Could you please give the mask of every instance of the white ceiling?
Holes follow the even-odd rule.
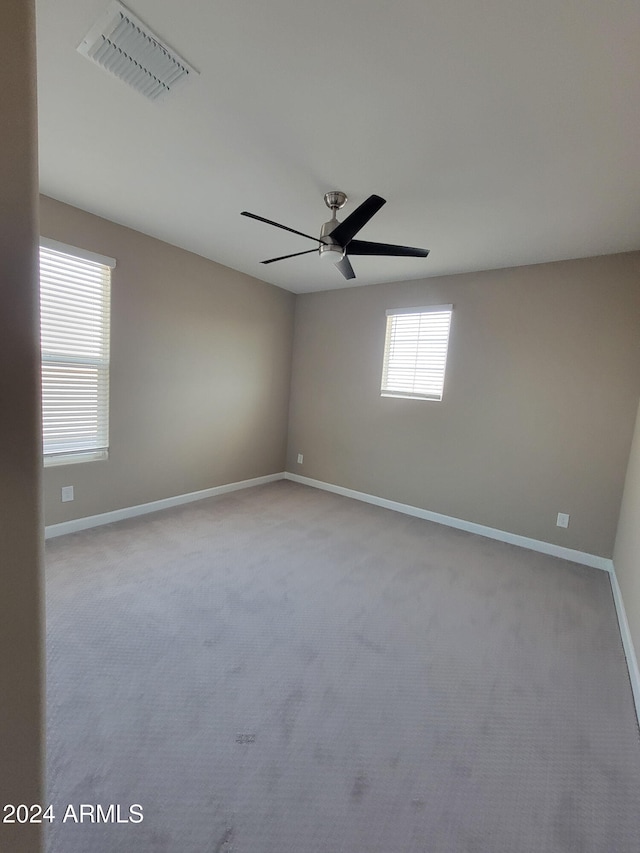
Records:
[[[314,235],[328,216],[322,194],[338,188],[350,196],[341,219],[373,192],[388,202],[359,234],[361,239],[428,247],[428,259],[354,257],[358,285],[640,249],[640,4],[635,0],[312,0],[125,0],[127,6],[201,73],[159,105],[148,100],[77,53],[76,48],[109,0],[37,0],[40,158],[41,191],[46,194],[298,293],[348,285],[334,267],[311,255],[267,266],[258,263],[265,258],[312,248],[311,242],[238,215],[245,209]]]

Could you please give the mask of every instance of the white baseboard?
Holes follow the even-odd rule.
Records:
[[[196,491],[130,507],[50,525],[45,527],[45,539],[51,538],[78,531],[115,522],[215,496],[280,480],[284,478],[284,472],[277,473]]]
[[[640,726],[640,672],[627,618],[621,591],[617,579],[614,567],[610,574],[611,586],[625,655],[628,669],[630,682],[639,726]]]
[[[296,482],[406,514],[518,546],[612,573],[613,564],[611,559],[606,558],[508,532],[390,500],[288,472],[284,472],[284,478]]]

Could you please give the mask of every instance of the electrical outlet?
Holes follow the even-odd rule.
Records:
[[[569,514],[563,513],[558,513],[557,518],[557,527],[568,528],[569,524],[569,520],[570,518]]]
[[[297,458],[297,462],[298,464],[302,464],[303,462],[303,455],[302,453],[298,453]]]
[[[74,486],[66,486],[61,488],[61,502],[68,502],[74,500]]]

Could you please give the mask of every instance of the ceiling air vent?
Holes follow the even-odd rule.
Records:
[[[176,85],[199,73],[169,47],[161,42],[142,22],[117,0],[113,0],[100,20],[94,25],[78,47],[79,52],[131,86],[150,100],[163,99]]]

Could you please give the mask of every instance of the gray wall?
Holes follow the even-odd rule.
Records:
[[[293,294],[162,242],[43,196],[40,211],[42,235],[117,259],[112,279],[110,400],[110,459],[44,469],[45,523],[52,524],[284,470],[294,302]],[[61,503],[60,487],[74,485],[75,502]]]
[[[640,408],[639,408],[626,478],[624,492],[614,553],[614,563],[636,652],[640,657]]]
[[[40,499],[39,372],[37,258],[37,171],[34,8],[30,0],[4,0],[0,7],[0,54],[2,58],[3,76],[0,91],[0,113],[3,130],[0,143],[0,581],[0,807],[7,803],[37,803],[42,801],[43,734],[42,708],[43,692],[41,641],[41,562],[42,540]],[[0,824],[0,849],[17,853],[34,853],[41,849],[39,826]]]
[[[640,253],[619,255],[303,295],[297,298],[287,470],[295,473],[507,531],[607,557],[611,557],[640,388]],[[379,397],[386,308],[455,303],[444,398],[438,403]],[[568,530],[555,527],[558,511],[572,515]],[[296,453],[304,452],[304,464],[296,464]]]

